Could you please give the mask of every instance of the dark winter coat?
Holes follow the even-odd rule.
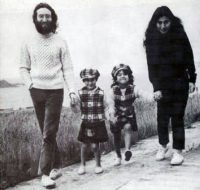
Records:
[[[170,32],[166,34],[157,34],[155,39],[152,34],[152,40],[149,40],[146,46],[147,61],[149,74],[149,78],[153,86],[154,91],[161,90],[180,89],[184,89],[188,88],[189,81],[190,82],[196,83],[196,76],[194,63],[193,54],[190,43],[187,36],[185,32],[182,31],[175,34]]]

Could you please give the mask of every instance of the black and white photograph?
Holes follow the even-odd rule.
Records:
[[[69,190],[195,190],[200,190],[200,91],[200,0],[41,0],[0,0],[0,189],[15,190],[42,190],[46,189]]]

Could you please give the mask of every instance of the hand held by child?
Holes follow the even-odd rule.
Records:
[[[72,93],[68,96],[70,96],[70,106],[72,110],[74,113],[78,113],[80,110],[80,105],[78,103],[78,99],[75,93]]]
[[[193,93],[195,90],[195,84],[191,82],[189,84],[189,93]]]
[[[71,93],[69,94],[70,100],[70,105],[75,105],[77,102],[77,97],[75,93]]]
[[[162,93],[159,89],[158,91],[154,92],[154,99],[155,101],[159,101],[162,97]]]

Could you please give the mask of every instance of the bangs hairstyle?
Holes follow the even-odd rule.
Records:
[[[56,33],[56,30],[58,26],[57,23],[57,18],[58,20],[57,14],[56,14],[54,9],[49,5],[46,3],[41,3],[37,5],[36,6],[33,12],[33,16],[32,16],[34,24],[36,24],[37,20],[37,10],[39,10],[41,8],[46,8],[51,12],[52,20],[52,32],[55,33]]]
[[[128,84],[133,85],[134,81],[134,77],[132,71],[128,65],[128,69],[121,69],[119,72],[122,70],[126,76],[127,74],[129,78]],[[113,84],[110,86],[112,87],[116,85],[118,85],[117,79],[117,75],[115,76],[113,76]]]
[[[147,29],[145,33],[145,39],[143,45],[145,46],[149,44],[153,39],[152,38],[158,39],[157,36],[161,34],[157,31],[157,27],[156,25],[159,18],[164,17],[162,16],[168,17],[171,22],[170,32],[174,33],[178,33],[180,31],[184,31],[183,26],[181,21],[178,17],[174,16],[174,15],[170,9],[166,6],[160,6],[162,7],[158,7],[153,14],[151,19],[148,25]]]

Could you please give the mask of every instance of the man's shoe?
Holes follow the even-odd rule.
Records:
[[[78,173],[80,175],[82,175],[86,173],[85,168],[86,167],[81,165],[79,168]]]
[[[168,150],[168,148],[163,146],[160,146],[158,150],[156,155],[156,159],[157,161],[161,161],[165,159],[165,155]]]
[[[103,168],[100,166],[99,166],[95,168],[95,173],[98,174],[103,173]]]
[[[50,177],[46,175],[42,175],[41,182],[43,187],[50,188],[54,188],[56,185],[55,181],[50,178]]]
[[[114,166],[120,166],[121,164],[121,158],[119,157],[117,157],[115,161]]]
[[[184,158],[181,153],[181,150],[177,150],[175,149],[173,153],[173,155],[171,161],[171,165],[182,165],[183,161],[184,163]]]
[[[61,169],[52,169],[49,176],[52,180],[54,180],[62,176],[62,174],[60,170]]]

